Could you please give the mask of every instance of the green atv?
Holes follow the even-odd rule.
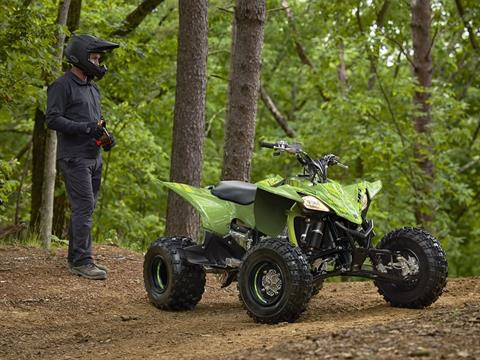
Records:
[[[446,285],[448,268],[445,254],[437,240],[424,230],[413,228],[401,228],[386,234],[376,247],[372,246],[373,222],[366,217],[372,198],[381,190],[381,181],[370,182],[364,181],[346,187],[327,178],[327,168],[334,165],[344,166],[335,155],[327,155],[317,160],[312,158],[297,145],[280,141],[274,144],[262,143],[262,147],[274,149],[275,154],[292,153],[304,168],[301,174],[290,178],[272,177],[254,184],[237,181],[221,181],[217,185],[204,188],[197,188],[184,184],[168,182],[162,183],[193,205],[200,214],[205,235],[201,245],[184,236],[162,237],[151,244],[144,258],[144,282],[150,301],[161,310],[192,310],[200,300],[204,291],[206,271],[224,273],[222,288],[237,280],[240,298],[249,315],[257,322],[270,324],[295,321],[306,308],[308,302],[320,289],[325,278],[336,276],[356,276],[372,278],[381,295],[394,307],[424,308],[437,300]]]

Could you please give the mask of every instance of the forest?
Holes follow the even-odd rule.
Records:
[[[355,0],[333,1],[319,0],[197,1],[179,0],[65,0],[58,2],[39,0],[7,0],[0,2],[0,242],[22,244],[37,241],[42,202],[47,134],[45,119],[47,88],[69,65],[60,63],[59,50],[72,34],[91,34],[121,45],[104,59],[109,72],[98,84],[102,92],[102,110],[118,145],[103,156],[104,164],[101,193],[94,215],[94,241],[143,251],[160,235],[186,225],[193,232],[198,219],[174,198],[170,198],[160,180],[171,180],[206,186],[227,178],[256,182],[276,173],[282,176],[300,171],[294,158],[285,156],[273,157],[271,152],[260,148],[260,141],[299,143],[311,155],[336,154],[350,169],[332,168],[328,176],[346,185],[360,179],[381,180],[384,186],[369,211],[376,224],[377,240],[393,228],[410,225],[427,229],[439,239],[448,257],[450,276],[480,275],[480,70],[480,3],[474,0]],[[69,207],[61,174],[57,170],[53,203],[52,240],[60,243],[67,238]],[[182,14],[189,14],[197,22],[182,24]]]

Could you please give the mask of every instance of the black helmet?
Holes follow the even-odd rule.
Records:
[[[69,63],[83,70],[88,77],[93,78],[101,79],[108,69],[104,65],[98,66],[89,61],[90,53],[104,53],[119,47],[118,44],[100,39],[90,35],[76,35],[71,38],[65,51],[66,58]]]

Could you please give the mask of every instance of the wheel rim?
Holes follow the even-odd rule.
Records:
[[[394,271],[398,277],[403,278],[404,280],[393,285],[400,290],[405,291],[411,290],[415,288],[418,284],[420,280],[421,274],[420,262],[417,254],[413,250],[409,249],[393,249],[399,251],[401,256],[408,261],[413,261],[416,266],[418,266],[417,273],[415,274],[402,275],[402,269],[395,269]]]
[[[417,273],[408,275],[403,284],[404,290],[415,288],[418,283],[420,278],[421,271],[419,258],[415,252],[409,249],[405,249],[407,250],[401,251],[401,255],[406,259],[408,260],[413,259],[414,263],[417,268],[416,272]]]
[[[168,286],[168,270],[165,262],[163,258],[157,255],[152,261],[151,270],[151,281],[155,290],[160,293],[164,292]]]
[[[275,264],[269,261],[263,261],[256,265],[249,278],[250,290],[256,302],[262,305],[269,306],[274,305],[282,297],[284,290],[284,279],[280,268]]]

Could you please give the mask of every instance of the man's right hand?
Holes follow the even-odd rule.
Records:
[[[100,139],[103,134],[104,134],[104,130],[102,126],[99,125],[95,122],[88,122],[87,125],[86,133],[95,138],[96,139]]]

